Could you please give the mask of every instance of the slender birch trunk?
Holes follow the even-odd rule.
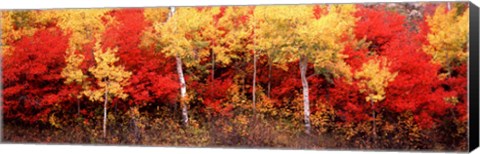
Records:
[[[180,91],[181,95],[180,104],[182,108],[182,121],[186,127],[188,124],[188,114],[187,105],[185,101],[186,97],[186,83],[184,77],[182,65],[182,61],[180,56],[179,53],[177,53],[176,58],[176,62],[177,72],[179,77],[180,87]],[[175,7],[170,7],[170,11],[166,20],[167,22],[172,17],[175,12]]]
[[[177,68],[177,72],[179,76],[180,86],[181,98],[180,102],[182,107],[182,121],[186,127],[188,124],[188,114],[186,100],[185,101],[186,95],[186,85],[183,72],[182,65],[182,61],[179,55],[177,53],[176,60]]]
[[[108,89],[109,83],[107,79],[107,85],[106,83],[104,98],[105,96],[104,101],[104,111],[103,126],[103,135],[105,139],[106,137],[106,133],[107,117],[107,111],[108,95]]]
[[[301,78],[303,90],[304,108],[304,115],[305,129],[305,133],[310,134],[311,127],[310,118],[309,96],[309,87],[308,82],[306,77],[306,73],[307,69],[308,61],[307,57],[305,55],[301,55],[299,63],[300,67]]]

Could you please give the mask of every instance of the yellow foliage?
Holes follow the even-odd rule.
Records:
[[[67,79],[65,81],[66,84],[69,84],[73,82],[80,83],[82,83],[86,77],[80,68],[80,66],[84,59],[83,55],[80,55],[72,53],[66,57],[66,65],[61,74],[63,78]]]
[[[318,109],[315,113],[311,114],[311,116],[312,126],[320,128],[320,132],[323,133],[325,133],[329,127],[331,127],[335,125],[335,109],[327,104],[323,102],[319,102],[317,103]]]
[[[94,48],[95,52],[94,53],[95,60],[96,62],[96,66],[89,68],[88,71],[93,74],[99,87],[98,89],[94,90],[88,88],[82,93],[86,96],[92,101],[105,101],[103,96],[106,91],[110,95],[124,99],[128,96],[123,90],[124,86],[128,85],[128,80],[132,73],[125,70],[123,66],[116,66],[115,64],[119,59],[115,54],[118,49],[107,49],[104,52],[101,47],[100,42],[97,42]]]
[[[424,50],[429,54],[433,56],[433,60],[438,63],[447,68],[454,64],[450,62],[457,61],[463,63],[467,61],[468,54],[467,49],[468,40],[469,24],[469,12],[468,7],[462,15],[457,15],[457,8],[453,8],[445,14],[446,5],[440,5],[436,10],[433,16],[428,16],[426,20],[430,28],[430,32],[427,37],[429,45],[424,46]]]
[[[10,41],[7,39],[12,39],[11,35],[13,34],[8,34],[8,32],[14,32],[13,29],[11,13],[10,11],[0,11],[1,23],[0,21],[1,39],[0,45],[1,44],[2,57],[4,54],[9,52],[5,52],[10,48],[7,43]]]
[[[388,83],[394,80],[398,73],[393,73],[389,72],[387,63],[386,59],[380,59],[378,60],[370,60],[362,66],[361,71],[355,73],[354,78],[360,80],[358,84],[361,92],[365,92],[369,95],[366,97],[366,101],[379,102],[385,99],[385,89],[388,85]]]
[[[294,61],[298,56],[291,60],[292,52],[298,52],[299,46],[299,40],[300,35],[305,33],[305,29],[312,20],[314,20],[312,12],[313,6],[309,5],[297,5],[293,6],[282,5],[278,6],[257,6],[254,13],[255,27],[255,50],[271,56],[272,54],[291,53],[288,55],[281,55],[272,57],[274,62],[278,62],[283,60]],[[277,52],[283,50],[285,52]]]
[[[216,57],[214,60],[221,63],[227,65],[234,59],[239,59],[242,58],[237,56],[236,52],[244,53],[253,50],[253,46],[249,39],[253,29],[253,24],[252,20],[249,20],[244,23],[239,22],[242,16],[250,17],[249,11],[252,9],[249,7],[226,7],[223,17],[219,19],[217,23],[213,23],[208,25],[202,33],[204,37],[205,37],[213,41],[210,46]],[[226,30],[219,30],[219,26],[225,29]],[[217,7],[215,9],[214,13],[218,12]]]
[[[354,5],[330,5],[328,14],[323,16],[319,19],[312,22],[310,29],[314,29],[317,31],[314,33],[306,33],[308,40],[313,41],[306,43],[313,44],[311,48],[314,50],[314,66],[317,68],[324,68],[331,71],[334,77],[343,76],[349,81],[351,78],[350,66],[342,60],[348,57],[340,52],[344,49],[345,43],[342,39],[353,40],[353,28],[357,19],[352,15],[356,11]]]
[[[1,52],[2,50],[2,54],[9,53],[13,50],[12,46],[9,44],[20,39],[25,35],[27,36],[31,36],[35,33],[36,29],[36,28],[32,27],[29,25],[19,25],[15,26],[14,24],[18,22],[27,22],[27,20],[31,20],[32,16],[34,16],[34,14],[30,11],[0,11],[1,34],[1,42],[0,42],[2,47]],[[23,14],[27,17],[19,17],[18,18],[19,14]]]
[[[105,30],[105,24],[102,23],[102,18],[109,9],[70,9],[66,10],[51,10],[42,12],[45,14],[53,14],[57,16],[58,20],[58,26],[67,31],[71,31],[72,33],[69,44],[70,44],[70,49],[75,50],[82,50],[83,45],[91,42],[95,35],[100,33]]]
[[[347,57],[339,52],[344,48],[345,43],[342,39],[353,40],[353,28],[357,19],[352,15],[356,10],[354,5],[337,5],[319,6],[324,8],[328,7],[328,14],[324,15],[316,20],[312,12],[314,5],[296,5],[294,6],[258,6],[255,10],[254,17],[256,26],[255,33],[255,49],[272,57],[274,62],[288,62],[297,61],[301,55],[305,55],[313,59],[313,62],[316,68],[326,68],[333,71],[335,76],[343,76],[350,78],[351,75],[349,66],[342,60]]]
[[[165,21],[168,15],[169,11],[169,9],[165,7],[166,8],[145,8],[144,11],[144,16],[146,20],[152,22]]]
[[[49,118],[49,123],[53,126],[57,128],[62,128],[61,124],[59,124],[56,116],[54,115],[56,114],[52,114]]]
[[[40,11],[38,20],[36,21],[41,23],[50,20],[55,20],[58,22],[58,26],[65,31],[71,32],[71,36],[69,40],[69,49],[67,50],[66,67],[62,71],[62,77],[66,78],[65,83],[68,84],[74,82],[81,85],[84,90],[78,97],[85,95],[88,97],[95,96],[96,99],[102,97],[101,92],[93,92],[90,88],[89,84],[85,80],[87,77],[79,67],[85,58],[80,54],[75,53],[76,51],[85,52],[83,46],[91,42],[94,38],[105,30],[105,25],[102,21],[102,17],[105,17],[112,22],[112,18],[108,18],[105,14],[110,9],[71,9],[67,10],[48,10]]]
[[[151,42],[160,43],[162,46],[161,52],[165,53],[168,56],[178,56],[184,59],[193,59],[197,55],[206,55],[204,54],[198,54],[197,52],[206,50],[199,50],[205,45],[200,45],[205,42],[199,34],[203,27],[212,24],[212,12],[214,12],[214,9],[204,9],[200,11],[196,8],[192,7],[179,7],[175,11],[167,21],[157,21],[153,23],[154,33],[151,33],[151,37],[155,40]],[[194,64],[193,61],[186,61],[185,64],[188,68]]]

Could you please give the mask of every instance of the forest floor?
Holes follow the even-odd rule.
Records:
[[[206,127],[191,126],[186,128],[181,125],[163,125],[145,124],[117,123],[110,124],[107,130],[107,137],[104,139],[101,127],[89,127],[81,123],[74,125],[66,126],[59,128],[44,124],[35,124],[31,125],[19,124],[12,122],[6,122],[3,128],[3,141],[15,143],[38,143],[61,144],[96,144],[119,145],[134,145],[157,146],[172,146],[205,147],[245,147],[268,148],[292,148],[321,149],[318,143],[322,143],[325,139],[319,139],[319,136],[300,134],[296,135],[292,134],[281,134],[269,128],[257,128],[257,131],[252,131],[248,133],[244,130],[251,130],[256,128],[248,128],[248,126],[243,127],[244,131],[230,126],[218,127],[210,129]],[[295,145],[291,143],[297,141]]]
[[[282,129],[260,124],[255,126],[245,127],[241,131],[240,127],[230,128],[232,131],[225,131],[228,127],[199,127],[192,126],[188,128],[178,128],[168,125],[156,126],[154,120],[150,126],[114,124],[113,122],[108,129],[107,135],[104,139],[101,127],[90,128],[81,123],[67,127],[58,128],[48,125],[29,125],[17,124],[10,122],[4,123],[2,142],[11,143],[44,144],[71,144],[94,145],[113,145],[130,146],[193,147],[246,148],[275,149],[298,149],[321,150],[335,149],[346,150],[413,150],[411,149],[394,149],[373,144],[367,140],[358,140],[350,142],[333,135],[307,135],[302,132],[289,132]],[[427,149],[417,149],[420,150],[429,150]]]

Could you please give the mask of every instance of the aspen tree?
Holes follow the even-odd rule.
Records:
[[[155,32],[147,35],[151,39],[150,43],[154,43],[161,47],[160,51],[169,57],[175,57],[177,70],[180,86],[180,104],[182,107],[182,122],[184,125],[188,125],[189,118],[188,117],[188,105],[187,86],[185,80],[183,64],[186,68],[194,66],[198,63],[196,56],[206,56],[204,48],[206,47],[204,38],[199,35],[199,32],[212,21],[212,14],[210,9],[200,9],[192,7],[183,7],[179,8],[171,7],[168,16],[165,21],[155,20],[153,24]],[[201,53],[197,53],[197,51],[202,51]]]
[[[440,5],[436,10],[433,16],[427,16],[427,20],[430,31],[427,37],[429,44],[424,46],[424,51],[433,56],[433,61],[440,64],[447,70],[446,74],[442,75],[450,76],[454,62],[463,63],[467,61],[468,53],[467,51],[469,26],[468,22],[469,14],[468,7],[464,12],[460,14],[457,13],[458,11],[456,7],[450,8],[445,8],[445,5]],[[447,12],[444,11],[447,9]]]
[[[393,81],[397,75],[397,73],[391,73],[388,68],[388,64],[386,58],[382,59],[376,60],[370,60],[362,65],[361,71],[355,73],[354,78],[359,80],[358,85],[361,93],[367,93],[367,96],[365,97],[366,101],[371,103],[372,108],[373,126],[373,133],[376,138],[376,126],[375,107],[374,109],[375,104],[385,99],[386,94],[385,90],[389,83]]]
[[[132,73],[125,70],[123,66],[116,66],[115,64],[119,59],[115,54],[118,49],[111,49],[109,48],[104,51],[101,49],[101,45],[98,40],[94,48],[94,57],[97,65],[88,69],[89,72],[93,74],[94,78],[96,79],[95,83],[99,88],[95,89],[89,88],[85,89],[82,93],[87,97],[88,97],[90,101],[95,102],[99,101],[104,103],[103,131],[103,136],[106,137],[107,114],[107,110],[108,100],[114,97],[117,97],[122,99],[126,99],[128,95],[124,92],[123,87],[128,85],[128,80]]]
[[[260,36],[256,42],[259,49],[264,51],[273,50],[279,50],[272,62],[287,63],[297,61],[299,62],[300,74],[302,85],[305,131],[309,135],[311,130],[309,92],[309,85],[307,79],[307,71],[309,63],[313,63],[315,67],[323,68],[328,67],[342,75],[349,75],[348,67],[342,60],[343,57],[339,53],[343,48],[344,44],[342,41],[344,35],[352,34],[356,19],[353,15],[355,9],[355,5],[338,5],[324,6],[329,8],[329,13],[316,20],[313,13],[313,6],[301,5],[296,6],[267,6],[257,7],[258,12],[254,17],[264,18],[258,31]]]

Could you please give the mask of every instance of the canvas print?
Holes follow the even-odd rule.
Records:
[[[3,10],[1,14],[2,92],[2,141],[9,143],[73,144],[248,148],[397,150],[464,151],[468,150],[467,74],[469,19],[469,2],[430,3],[316,4],[302,5],[210,6],[182,7],[20,10]]]

